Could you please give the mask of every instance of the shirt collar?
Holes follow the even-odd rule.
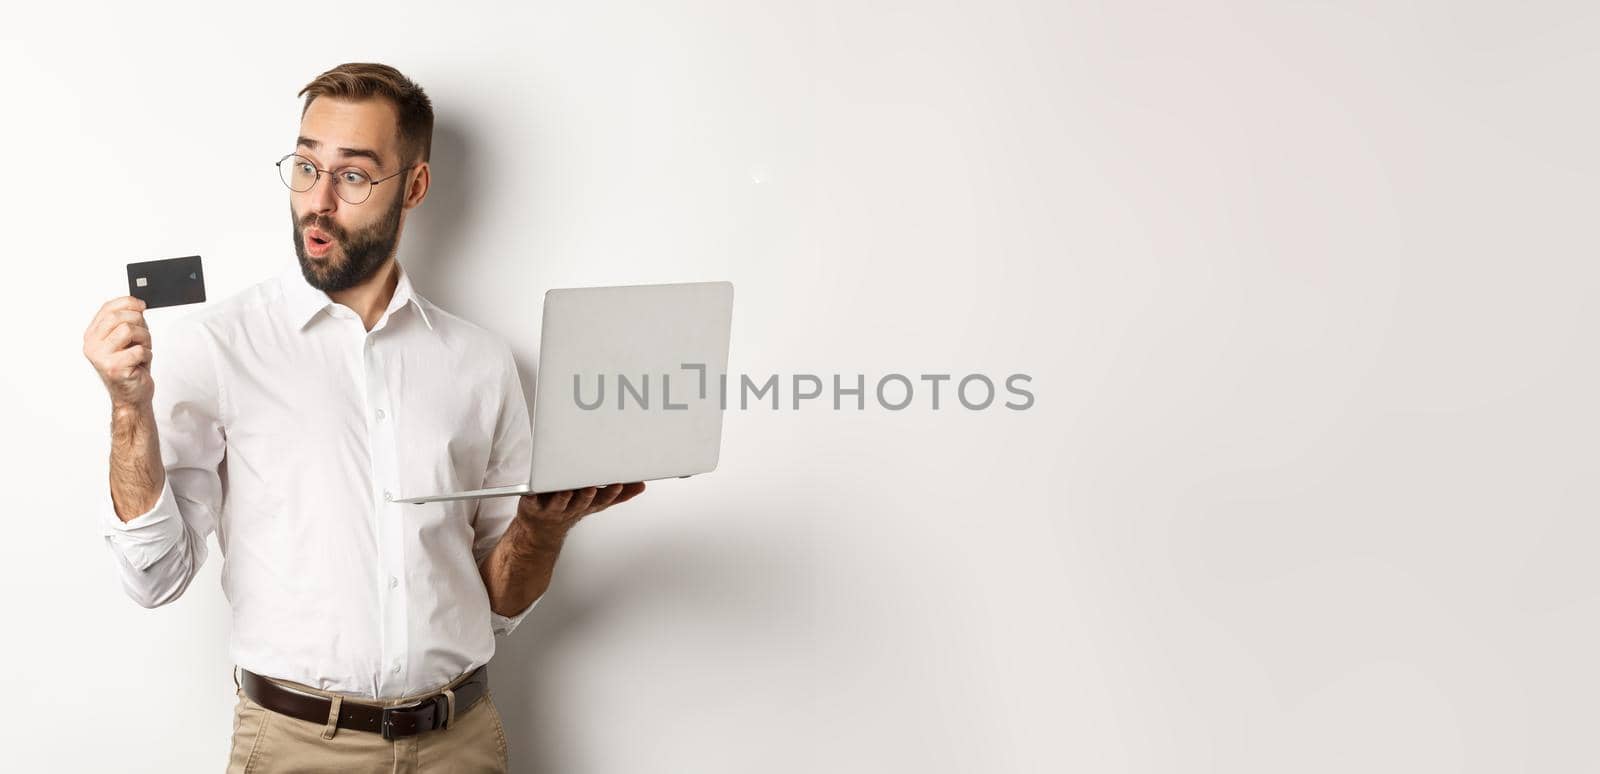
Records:
[[[323,291],[310,285],[305,279],[300,267],[297,263],[283,270],[280,279],[291,323],[299,330],[304,328],[319,312],[336,303]],[[413,304],[422,320],[429,330],[433,329],[423,298],[415,292],[408,275],[397,262],[398,282],[385,314],[390,315],[408,303]]]

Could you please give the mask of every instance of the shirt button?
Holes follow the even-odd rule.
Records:
[[[380,408],[376,412],[376,416],[377,420],[381,421],[385,418],[385,414],[384,410]]]
[[[392,501],[393,499],[392,493],[388,490],[384,490],[383,494],[385,501]]]
[[[389,587],[393,588],[397,587],[398,582],[396,577],[392,576],[389,579]]]
[[[392,673],[399,673],[401,670],[401,665],[395,664],[392,669]]]

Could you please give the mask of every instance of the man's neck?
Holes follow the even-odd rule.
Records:
[[[355,311],[361,317],[365,329],[370,331],[380,318],[390,303],[397,286],[399,277],[398,264],[392,256],[363,282],[348,289],[327,294],[330,299]]]

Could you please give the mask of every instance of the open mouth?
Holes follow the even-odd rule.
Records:
[[[307,250],[314,255],[320,255],[326,252],[330,248],[334,241],[327,233],[319,230],[309,229],[304,232]]]

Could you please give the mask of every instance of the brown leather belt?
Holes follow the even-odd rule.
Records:
[[[449,714],[449,698],[441,691],[411,704],[394,707],[383,707],[345,699],[341,701],[337,727],[378,733],[388,740],[446,727]],[[282,687],[263,677],[240,667],[240,687],[251,700],[270,710],[318,724],[327,724],[332,700],[322,697],[305,695]],[[487,664],[476,669],[464,680],[453,688],[457,716],[465,715],[487,692]]]

